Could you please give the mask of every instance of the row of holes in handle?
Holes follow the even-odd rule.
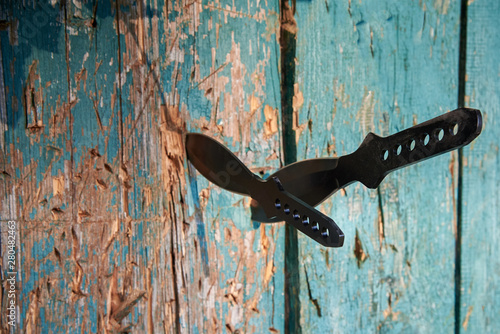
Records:
[[[318,222],[314,221],[311,224],[309,218],[307,215],[303,215],[302,218],[297,210],[294,210],[293,214],[293,218],[298,221],[298,220],[302,219],[302,224],[305,226],[310,226],[312,230],[312,231],[316,232],[320,231],[320,226]],[[321,229],[321,235],[326,239],[329,235],[329,230],[326,226]],[[288,204],[284,204],[283,209],[284,213],[288,215],[292,212],[291,211]],[[276,209],[280,210],[282,207],[280,199],[276,199],[275,204]]]
[[[434,138],[438,141],[444,140],[445,132],[443,129],[439,128],[434,131]],[[454,124],[449,127],[448,131],[449,135],[455,136],[458,132],[459,127],[458,124]],[[421,137],[420,141],[423,146],[427,146],[430,142],[430,138],[429,134],[425,133]],[[407,143],[406,147],[410,152],[414,150],[416,146],[416,140],[412,139]],[[404,148],[399,144],[394,147],[393,152],[394,156],[399,156]],[[385,150],[382,152],[381,159],[383,162],[389,160],[390,150]]]

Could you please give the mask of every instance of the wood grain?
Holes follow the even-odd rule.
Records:
[[[20,255],[18,304],[20,309],[19,329],[29,332],[169,332],[185,333],[238,331],[252,333],[282,331],[284,326],[283,279],[283,234],[281,224],[262,226],[250,220],[249,200],[220,190],[198,175],[185,159],[183,136],[188,131],[205,132],[224,142],[255,172],[269,173],[280,165],[279,129],[278,16],[279,9],[275,2],[140,1],[111,1],[13,2],[2,9],[1,52],[2,110],[2,218],[19,221]],[[6,329],[5,317],[1,317],[2,328]]]
[[[456,211],[456,154],[447,154],[393,173],[385,179],[378,190],[368,190],[358,183],[346,188],[321,205],[320,209],[331,216],[344,231],[347,239],[342,249],[324,250],[304,236],[299,236],[301,267],[301,323],[303,332],[363,333],[370,332],[452,332],[454,327],[454,266]],[[344,155],[353,152],[369,132],[386,136],[456,108],[458,76],[459,6],[456,2],[425,1],[413,2],[383,1],[305,1],[297,3],[298,40],[297,45],[296,127],[298,146],[298,159]],[[368,160],[365,168],[371,168]]]
[[[467,46],[466,87],[465,104],[483,111],[483,133],[471,146],[464,149],[463,173],[462,248],[461,265],[462,279],[459,330],[463,333],[496,333],[500,327],[500,285],[498,279],[500,272],[500,261],[495,250],[500,240],[500,200],[498,195],[500,170],[498,140],[500,133],[499,127],[500,103],[499,95],[500,83],[500,64],[498,53],[500,46],[497,18],[500,11],[500,4],[495,1],[473,1],[468,8],[467,33]]]
[[[492,333],[500,329],[500,263],[494,249],[499,240],[498,153],[499,74],[498,2],[485,0],[468,1],[467,15],[461,18],[459,1],[426,0],[414,1],[378,0],[350,1],[317,0],[296,2],[223,0],[167,1],[37,1],[0,3],[0,188],[1,244],[5,245],[5,220],[16,219],[19,228],[18,279],[19,331],[30,333],[72,332],[263,333],[364,333],[368,332],[441,333]],[[340,191],[318,207],[337,222],[347,236],[343,249],[325,249],[299,233],[298,244],[287,245],[299,254],[285,253],[284,223],[264,225],[250,221],[249,199],[226,192],[201,177],[185,159],[183,135],[191,131],[208,134],[228,146],[254,172],[265,177],[284,164],[307,158],[339,156],[353,152],[369,132],[386,136],[456,108],[461,85],[465,84],[464,104],[482,110],[485,124],[481,136],[462,152],[461,171],[456,151],[390,174],[376,191],[356,183]],[[461,19],[467,19],[465,79],[460,83],[459,62]],[[0,316],[0,331],[7,331],[6,317]],[[2,288],[2,315],[8,298]],[[293,46],[295,55],[280,53],[284,49]]]

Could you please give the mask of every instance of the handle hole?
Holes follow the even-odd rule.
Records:
[[[286,215],[290,214],[290,209],[288,204],[285,204],[284,209],[285,214],[288,214]]]
[[[300,218],[300,216],[297,210],[294,210],[293,215],[293,217],[295,220],[299,220]]]
[[[427,146],[428,145],[430,140],[430,136],[428,134],[424,134],[421,140],[421,141],[424,146]]]
[[[401,154],[402,150],[402,149],[401,145],[397,145],[394,149],[394,153],[397,157],[398,156]]]
[[[407,145],[407,147],[410,152],[414,150],[416,145],[416,142],[413,138]]]
[[[325,227],[324,229],[323,227],[321,234],[323,237],[324,238],[328,238],[329,236],[329,229]]]
[[[320,227],[319,228],[319,223],[315,221],[314,220],[311,226],[312,230],[315,231],[319,231]]]
[[[450,134],[452,134],[454,136],[458,134],[459,126],[458,124],[454,124],[450,126]]]
[[[309,217],[305,215],[302,217],[302,221],[303,225],[307,226],[308,224],[309,226]]]
[[[439,141],[441,141],[444,137],[444,130],[442,129],[437,129],[435,133],[435,138]]]
[[[387,160],[389,156],[389,152],[388,150],[384,150],[382,153],[381,157],[382,161],[387,161]]]
[[[279,199],[276,199],[275,204],[276,209],[280,209],[281,207],[281,203]]]

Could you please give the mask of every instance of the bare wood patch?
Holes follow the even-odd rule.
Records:
[[[357,262],[358,268],[360,268],[362,263],[365,262],[368,257],[368,255],[363,249],[362,243],[359,237],[359,233],[357,229],[356,228],[355,243],[354,254],[356,258]]]

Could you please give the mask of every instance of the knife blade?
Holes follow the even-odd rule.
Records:
[[[190,133],[186,135],[186,150],[188,159],[200,173],[213,183],[227,190],[237,193],[250,196],[259,203],[266,217],[275,221],[284,221],[293,226],[306,235],[324,246],[331,247],[342,247],[344,240],[344,235],[342,231],[332,219],[286,191],[278,177],[270,178],[264,180],[250,171],[235,155],[224,146],[210,137],[202,134]]]
[[[393,171],[462,147],[469,144],[481,133],[482,125],[482,116],[479,110],[468,108],[460,108],[387,137],[380,137],[370,132],[356,151],[348,155],[337,158],[323,158],[304,160],[284,167],[269,177],[279,177],[285,189],[311,206],[315,206],[322,202],[338,190],[356,181],[363,183],[366,187],[374,189],[380,184],[387,174]],[[267,217],[260,205],[256,205],[252,208],[252,219],[262,222],[274,222]]]

